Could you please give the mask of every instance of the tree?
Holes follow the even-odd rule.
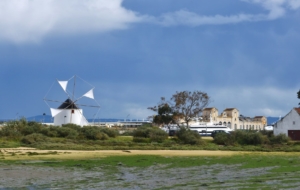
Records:
[[[298,97],[299,100],[300,98],[300,89],[297,93]],[[300,106],[300,103],[299,104]]]
[[[173,111],[179,114],[180,115],[180,119],[183,119],[187,127],[189,126],[189,122],[194,118],[198,118],[205,107],[207,107],[210,101],[210,98],[207,93],[199,91],[189,92],[191,91],[183,91],[181,92],[177,92],[172,96],[171,100],[174,102]]]
[[[153,123],[161,125],[162,123],[162,125],[176,123],[173,120],[173,116],[174,114],[170,105],[168,102],[166,102],[164,97],[161,97],[161,100],[158,106],[150,107],[147,109],[151,109],[153,111],[157,112],[158,114],[153,117]]]
[[[191,91],[180,91],[182,92],[177,92],[171,97],[170,101],[165,101],[167,100],[163,97],[161,98],[161,102],[156,106],[148,108],[159,113],[155,117],[154,115],[153,122],[159,124],[175,123],[180,126],[180,121],[184,120],[183,121],[186,125],[188,127],[191,120],[200,116],[200,114],[205,107],[209,104],[210,99],[208,95],[206,93],[199,91],[189,92]]]

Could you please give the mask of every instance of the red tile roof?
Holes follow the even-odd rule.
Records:
[[[237,108],[227,108],[223,111],[231,111]]]
[[[294,108],[297,112],[300,116],[300,108]]]

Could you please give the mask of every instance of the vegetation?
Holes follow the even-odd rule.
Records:
[[[158,128],[158,127],[145,126],[137,129],[133,132],[133,141],[136,142],[156,142],[161,143],[168,139],[168,134],[164,131]]]
[[[159,115],[154,116],[153,121],[157,124],[164,124],[175,123],[179,125],[181,120],[183,120],[187,127],[188,125],[189,127],[189,123],[193,118],[197,118],[205,107],[209,104],[210,99],[207,93],[199,91],[189,92],[191,91],[180,91],[182,92],[177,92],[171,97],[170,101],[166,101],[165,97],[161,97],[161,102],[156,106],[147,108],[159,113],[157,114]]]
[[[116,129],[91,126],[82,127],[72,124],[68,124],[61,127],[55,126],[47,126],[34,122],[30,122],[22,119],[17,121],[12,121],[5,124],[0,131],[0,148],[5,148],[25,146],[41,149],[58,150],[136,150],[220,150],[243,151],[300,151],[300,143],[291,141],[288,137],[282,134],[275,136],[270,132],[263,131],[259,132],[251,131],[236,131],[229,135],[218,134],[213,141],[210,137],[202,137],[198,134],[184,127],[177,131],[176,136],[168,137],[167,133],[157,127],[154,127],[148,124],[135,130],[127,130],[121,137]]]
[[[260,132],[254,131],[249,130],[249,131],[238,130],[230,133],[230,135],[225,133],[219,133],[214,137],[214,141],[216,144],[223,145],[232,145],[230,146],[239,145],[258,145],[277,144],[285,144],[291,141],[290,140],[285,134],[282,134],[275,136],[272,133],[264,131]]]
[[[202,142],[201,137],[199,134],[200,133],[195,132],[185,128],[186,127],[181,127],[179,131],[176,132],[176,136],[179,140],[181,142],[184,144],[196,145],[203,144],[203,140]]]
[[[111,156],[98,158],[74,159],[60,159],[59,154],[56,151],[44,153],[28,152],[26,157],[30,156],[32,160],[36,156],[38,162],[23,160],[14,161],[2,159],[1,164],[6,167],[12,169],[7,172],[14,172],[14,167],[18,168],[17,172],[22,167],[32,168],[36,169],[35,173],[42,171],[49,170],[64,171],[54,173],[62,177],[57,178],[53,184],[53,180],[49,183],[44,185],[32,183],[21,184],[23,189],[35,188],[38,189],[47,189],[51,188],[62,189],[66,189],[78,187],[90,189],[105,189],[109,188],[122,189],[136,187],[136,188],[147,189],[149,183],[152,183],[152,189],[199,189],[203,186],[209,189],[298,189],[299,185],[299,172],[300,166],[299,153],[287,153],[283,154],[273,153],[265,154],[261,153],[243,154],[236,154],[233,156],[162,156],[149,155],[119,156]],[[41,154],[52,156],[52,159],[41,160]],[[137,182],[131,178],[136,176],[140,180]],[[13,187],[6,187],[4,182],[3,187],[10,189]],[[130,179],[129,181],[126,174],[130,174]],[[4,174],[3,180],[8,179]],[[99,170],[101,170],[101,177],[99,177]],[[47,179],[52,174],[47,174]],[[70,174],[69,178],[65,173]],[[44,180],[42,177],[38,180]],[[16,153],[15,157],[20,154]]]
[[[300,89],[297,93],[297,96],[299,100],[300,98]],[[299,104],[300,106],[300,103]]]
[[[4,138],[7,140],[19,140],[25,144],[32,144],[38,142],[42,142],[47,140],[47,138],[55,137],[60,138],[79,140],[106,140],[110,138],[114,138],[118,136],[118,131],[111,129],[94,126],[87,126],[81,127],[77,125],[73,124],[66,124],[61,127],[55,126],[46,126],[36,122],[28,122],[24,119],[16,121],[12,121],[5,124],[0,131],[0,137]]]

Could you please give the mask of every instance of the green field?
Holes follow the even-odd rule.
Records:
[[[170,156],[144,155],[110,156],[94,159],[82,159],[62,160],[58,157],[53,156],[51,159],[15,160],[0,160],[0,167],[1,173],[15,171],[15,177],[25,185],[18,185],[9,178],[5,179],[0,179],[0,188],[23,188],[31,187],[39,189],[47,188],[78,189],[90,188],[91,189],[130,189],[134,188],[141,189],[297,189],[300,185],[298,178],[300,174],[300,165],[299,154],[293,153],[241,153],[233,156]],[[22,170],[26,170],[29,177],[24,177],[18,175]],[[55,176],[50,173],[56,172]],[[32,157],[39,155],[33,154]]]

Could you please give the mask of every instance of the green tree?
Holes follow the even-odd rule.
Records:
[[[178,113],[179,119],[183,120],[187,127],[189,126],[189,122],[194,118],[198,118],[202,112],[205,107],[207,107],[210,101],[210,98],[207,93],[199,91],[189,92],[191,91],[180,91],[182,92],[177,92],[173,95],[171,99],[174,103],[173,107],[172,108],[174,112]]]
[[[163,98],[162,96],[161,101],[158,106],[151,107],[147,108],[157,112],[157,115],[153,116],[153,123],[161,125],[162,124],[169,124],[174,123],[173,120],[173,114],[174,114],[170,105],[166,102],[164,96]]]
[[[300,89],[297,93],[297,96],[299,100],[300,98]],[[299,104],[300,106],[300,103]]]
[[[166,101],[164,97],[161,98],[161,102],[156,106],[148,108],[159,113],[155,117],[154,115],[153,122],[159,124],[164,124],[175,123],[179,126],[182,121],[184,122],[188,128],[191,119],[199,117],[204,108],[209,104],[210,98],[206,93],[199,91],[189,92],[191,91],[180,91],[182,92],[177,92],[171,97],[170,101]]]

